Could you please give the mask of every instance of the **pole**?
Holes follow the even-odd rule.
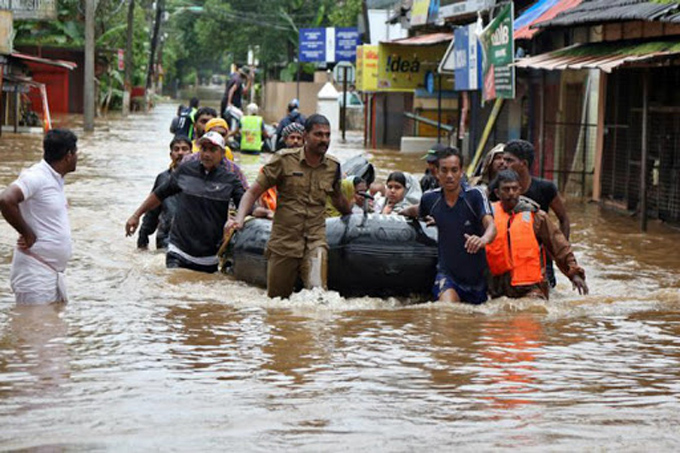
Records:
[[[438,117],[437,124],[437,144],[441,143],[441,132],[442,110],[441,106],[442,96],[442,81],[441,83],[442,75],[438,73],[438,94],[437,113]]]
[[[135,0],[130,0],[129,2],[127,20],[127,31],[126,46],[124,60],[125,67],[124,71],[124,85],[122,113],[125,117],[130,111],[130,103],[132,84],[132,77],[133,63],[132,54],[133,50],[134,20],[134,16]]]
[[[164,6],[164,0],[156,0],[156,10],[154,26],[151,43],[147,72],[145,96],[146,100],[145,105],[145,110],[148,110],[150,103],[150,92],[152,85],[152,77],[155,72],[154,67],[156,51],[160,29],[160,28]]]
[[[342,117],[342,140],[345,141],[346,137],[346,124],[347,118],[346,114],[347,110],[347,79],[348,75],[347,74],[348,70],[347,66],[343,66],[343,94]]]
[[[299,60],[298,58],[297,67],[297,75],[296,94],[296,98],[299,103],[300,97],[300,83],[301,69],[301,65]]]
[[[642,232],[647,232],[647,171],[648,149],[648,141],[649,137],[648,124],[649,102],[648,100],[649,86],[649,71],[645,70],[643,74],[643,92],[642,128],[641,141],[642,139],[641,158],[640,195],[640,212],[641,210],[640,227]]]
[[[545,158],[545,137],[546,101],[546,97],[545,92],[546,88],[545,84],[546,80],[546,74],[545,70],[541,70],[540,102],[540,116],[539,121],[540,133],[540,150],[539,157],[540,177],[544,178]]]
[[[95,11],[96,7],[95,0],[85,0],[85,54],[84,77],[84,104],[83,108],[84,114],[84,131],[89,132],[94,131],[95,99],[95,82],[94,78],[95,48]]]

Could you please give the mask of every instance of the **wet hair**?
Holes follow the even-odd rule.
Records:
[[[395,172],[390,173],[386,181],[386,183],[388,183],[392,181],[396,182],[400,184],[405,188],[406,188],[406,177],[403,173],[399,171],[395,171]]]
[[[50,129],[45,135],[43,142],[43,148],[44,152],[43,157],[46,162],[49,163],[57,162],[61,160],[70,152],[75,152],[77,148],[77,136],[71,131],[67,129]]]
[[[196,120],[202,116],[203,115],[208,115],[214,117],[212,118],[217,118],[218,116],[216,110],[210,107],[204,106],[199,109],[196,114],[195,117]]]
[[[460,165],[461,169],[464,165],[464,159],[460,151],[455,147],[446,147],[438,151],[437,168],[439,165],[439,161],[440,161],[451,156],[457,156],[459,160]]]
[[[512,154],[521,160],[526,160],[530,170],[534,161],[535,156],[534,147],[530,142],[520,139],[509,141],[505,146],[504,151]]]
[[[330,127],[330,123],[328,119],[324,116],[320,114],[312,114],[306,121],[304,127],[305,132],[309,133],[316,125],[326,126]]]
[[[365,180],[359,176],[354,176],[352,179],[353,186],[355,187],[362,183],[367,184],[366,180]]]
[[[194,97],[190,99],[189,106],[191,108],[197,108],[199,104],[199,99],[196,97]]]
[[[490,185],[490,186],[494,188],[499,188],[502,183],[513,182],[520,182],[519,175],[514,170],[508,169],[500,171],[496,177]]]
[[[175,144],[182,142],[186,142],[190,146],[192,145],[191,141],[188,137],[184,135],[178,134],[179,135],[175,135],[171,142],[169,146],[171,151]]]

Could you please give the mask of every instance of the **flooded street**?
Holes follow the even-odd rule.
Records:
[[[150,114],[98,123],[95,134],[79,136],[79,169],[65,178],[75,252],[66,272],[71,300],[65,307],[16,307],[9,286],[9,270],[16,234],[4,220],[0,220],[0,449],[42,447],[75,450],[138,450],[327,451],[331,450],[418,451],[451,447],[464,451],[510,450],[533,451],[678,451],[680,444],[680,255],[676,251],[680,232],[652,223],[649,234],[639,234],[637,220],[599,210],[597,206],[569,203],[575,254],[586,271],[591,295],[581,298],[562,275],[550,301],[497,299],[481,306],[434,304],[409,305],[405,300],[365,298],[345,299],[332,292],[304,291],[285,301],[267,299],[263,289],[251,287],[220,274],[206,275],[184,270],[167,270],[163,253],[136,250],[136,238],[124,238],[124,224],[151,189],[155,176],[168,166],[169,123],[177,106],[165,103]],[[41,159],[41,136],[6,136],[0,138],[0,189],[15,179],[21,169]],[[420,156],[405,156],[393,151],[380,151],[371,156],[382,178],[393,168],[422,172]],[[343,159],[361,152],[361,137],[351,134],[348,144],[331,143],[331,153]]]

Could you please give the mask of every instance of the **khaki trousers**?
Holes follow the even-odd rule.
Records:
[[[271,252],[268,253],[267,277],[267,293],[270,298],[279,297],[284,298],[288,298],[293,292],[298,276],[301,278],[305,289],[309,289],[317,287],[327,288],[327,251],[325,247],[317,247],[312,249],[306,250],[302,258],[293,258]]]

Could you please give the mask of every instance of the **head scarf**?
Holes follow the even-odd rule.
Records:
[[[209,132],[212,128],[217,127],[222,127],[229,131],[229,128],[226,122],[223,118],[213,118],[207,122],[205,128],[205,132]]]
[[[294,133],[298,133],[302,135],[304,132],[304,126],[296,122],[293,122],[284,128],[282,132],[282,136],[285,140],[290,134]]]

